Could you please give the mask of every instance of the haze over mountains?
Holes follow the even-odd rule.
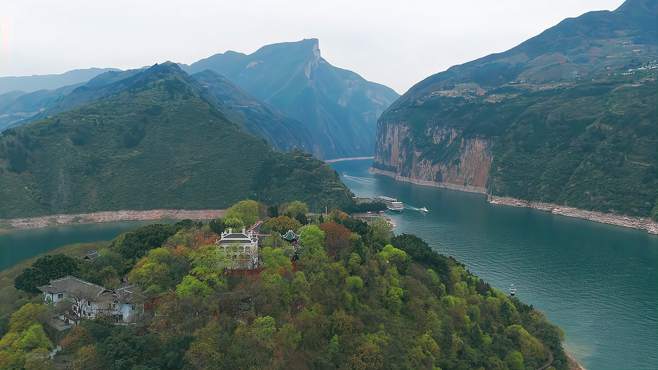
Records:
[[[291,154],[274,152],[263,140],[244,132],[204,98],[205,90],[201,89],[196,81],[172,63],[164,63],[136,73],[130,77],[105,86],[108,95],[46,119],[4,132],[0,137],[0,218],[126,209],[183,208],[223,208],[238,200],[250,197],[273,203],[302,199],[315,208],[334,205],[349,205],[351,195],[334,172],[321,162],[297,152]]]
[[[375,167],[408,178],[498,195],[629,215],[658,217],[658,86],[656,79],[658,68],[658,0],[629,0],[616,10],[591,12],[576,18],[566,20],[512,49],[451,68],[419,82],[392,105],[379,119]]]
[[[322,158],[372,155],[374,148],[374,136],[378,117],[398,96],[391,88],[367,81],[353,72],[334,67],[321,57],[317,38],[300,41],[268,45],[249,55],[233,52],[215,55],[183,68],[191,74],[195,74],[214,96],[215,103],[221,104],[220,100],[230,101],[224,107],[233,120],[239,121],[250,132],[265,138],[278,149],[300,148]],[[74,85],[64,86],[64,81],[74,81],[68,75],[81,76],[76,70],[63,75],[12,77],[10,87],[28,92],[24,94],[13,91],[0,95],[0,130],[42,118],[105,94],[99,85],[108,85],[109,80],[124,78],[126,72],[116,71],[100,74],[103,70],[89,69],[86,75],[93,79],[87,83],[76,80]],[[36,91],[35,79],[43,84],[43,90]],[[220,76],[212,77],[207,74],[207,70],[215,72]]]
[[[382,85],[367,81],[354,72],[335,67],[321,57],[318,39],[309,39],[298,42],[283,43],[265,46],[250,55],[229,51],[223,54],[217,54],[192,64],[185,70],[197,72],[209,69],[223,75],[257,98],[276,107],[293,118],[305,123],[317,141],[314,144],[313,153],[323,158],[369,155],[373,152],[376,123],[379,116],[398,96],[393,90]]]

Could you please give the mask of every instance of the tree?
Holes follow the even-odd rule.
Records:
[[[276,273],[282,274],[291,270],[292,266],[290,261],[290,257],[285,254],[283,249],[277,248],[266,247],[261,250],[261,258],[264,266],[266,270]]]
[[[15,278],[14,285],[18,289],[33,293],[38,292],[37,286],[48,284],[50,280],[60,278],[69,275],[77,275],[79,271],[78,261],[72,257],[61,254],[54,255],[48,255],[41,257],[34,262],[30,268],[26,268],[20,275]]]
[[[408,265],[409,260],[406,253],[402,250],[394,247],[388,243],[377,255],[382,258],[386,263],[394,266],[401,272],[405,272]]]
[[[222,329],[217,320],[210,320],[205,327],[197,330],[194,334],[194,339],[190,345],[184,357],[193,369],[209,369],[214,367],[218,367],[223,363],[224,351],[222,351],[219,335]]]
[[[245,227],[245,223],[241,218],[233,216],[229,216],[224,219],[224,223],[225,227],[230,229],[237,230],[241,229],[241,228]]]
[[[350,252],[349,248],[351,243],[350,239],[351,239],[352,232],[344,226],[333,222],[327,222],[318,226],[325,234],[325,246],[328,254],[333,257],[338,257],[342,255],[349,254]]]
[[[179,255],[173,252],[173,249],[167,248],[157,248],[149,251],[147,255],[138,261],[128,275],[129,281],[142,287],[147,294],[158,294],[174,287],[189,270],[189,264],[185,256]]]
[[[73,359],[73,370],[100,369],[102,365],[101,365],[96,349],[94,345],[87,345],[82,347],[77,350]]]
[[[225,269],[231,264],[230,260],[223,251],[213,245],[209,245],[200,248],[192,253],[190,256],[192,268],[190,274],[209,285],[212,289],[217,289],[225,286],[226,282],[223,276]]]
[[[300,242],[302,246],[302,253],[306,253],[303,251],[311,251],[320,250],[324,249],[324,245],[325,233],[318,226],[314,225],[308,225],[300,228]]]
[[[20,332],[25,330],[35,323],[40,322],[45,322],[48,309],[44,304],[27,303],[21,307],[11,315],[9,326],[9,331],[14,332]]]
[[[510,351],[505,358],[505,362],[506,362],[510,370],[524,370],[525,368],[523,355],[518,351]]]
[[[250,226],[256,223],[261,217],[261,205],[257,202],[253,200],[243,200],[230,207],[227,211],[225,217],[225,222],[230,218],[235,218],[239,219],[243,222],[244,226]]]
[[[264,222],[262,226],[262,230],[266,232],[273,231],[281,234],[285,234],[289,230],[297,231],[301,227],[301,223],[295,219],[291,218],[288,216],[280,216],[269,219]]]
[[[304,216],[305,217],[308,212],[309,214],[309,209],[305,202],[297,201],[293,201],[287,204],[286,204],[282,213],[288,217],[297,219],[297,217]]]
[[[219,218],[209,221],[209,226],[211,230],[215,233],[219,235],[225,230],[225,224],[223,219],[222,218]]]
[[[373,221],[370,225],[372,232],[373,237],[373,241],[378,244],[383,245],[389,242],[393,236],[392,228],[388,221],[383,218],[378,218]]]
[[[125,258],[135,260],[145,255],[150,250],[162,246],[167,239],[175,234],[178,230],[174,225],[162,224],[154,224],[141,227],[133,231],[121,235],[113,241],[111,248],[119,252]]]
[[[203,298],[207,297],[212,294],[212,289],[205,283],[199,280],[195,277],[191,275],[186,275],[183,279],[180,284],[176,285],[176,293],[178,297],[183,298],[195,298],[193,297]]]

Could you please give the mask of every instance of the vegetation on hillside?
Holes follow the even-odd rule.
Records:
[[[475,166],[464,162],[467,140],[477,138],[487,143],[481,155],[487,157],[485,163],[493,159],[488,175],[487,189],[491,194],[565,205],[584,209],[658,219],[658,64],[658,34],[655,27],[658,3],[651,0],[628,0],[618,10],[592,12],[562,22],[512,49],[451,68],[421,81],[393,104],[381,117],[378,152],[385,162],[392,152],[397,153],[404,162],[399,166],[388,163],[374,163],[379,168],[409,174],[418,162],[463,170],[458,166]],[[384,137],[397,125],[405,126],[399,132],[409,131],[394,151]],[[443,173],[437,172],[428,180],[441,181]]]
[[[336,173],[323,163],[299,152],[288,154],[274,152],[263,140],[243,132],[202,97],[195,83],[175,65],[166,63],[133,75],[127,80],[119,81],[123,88],[111,95],[76,109],[58,114],[45,120],[0,133],[0,219],[62,213],[80,213],[105,210],[171,208],[225,208],[244,197],[276,203],[299,199],[307,201],[313,209],[348,206],[351,202],[351,193],[340,181]]]
[[[101,258],[79,265],[80,277],[112,288],[124,276],[144,290],[150,299],[150,307],[143,321],[135,326],[117,326],[103,320],[85,321],[61,337],[43,337],[39,331],[47,315],[31,315],[27,323],[18,327],[13,316],[0,341],[0,368],[19,368],[29,361],[41,361],[39,366],[121,369],[347,368],[352,369],[523,369],[538,368],[554,359],[550,366],[556,369],[567,368],[560,340],[561,332],[533,308],[505,295],[470,273],[455,260],[436,253],[423,241],[412,235],[394,236],[386,223],[365,224],[337,210],[323,218],[313,217],[303,225],[295,219],[294,211],[303,205],[295,203],[287,216],[285,206],[275,207],[283,220],[267,219],[265,223],[294,225],[300,237],[300,248],[297,252],[275,232],[264,240],[260,252],[262,268],[255,273],[245,274],[226,271],[227,257],[212,243],[217,236],[211,226],[193,222],[184,222],[174,225],[151,225],[120,236],[106,247],[100,248]],[[268,208],[245,201],[233,208],[231,217],[241,219]],[[16,338],[26,336],[21,327],[32,327],[38,340],[34,346],[15,351]],[[64,349],[52,362],[45,361],[42,353],[58,342]],[[125,254],[126,243],[139,246],[141,258]],[[25,306],[16,312],[38,310],[33,306]]]

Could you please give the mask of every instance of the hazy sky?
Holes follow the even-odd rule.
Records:
[[[503,51],[555,24],[564,18],[577,16],[589,10],[615,9],[623,0],[421,0],[326,0],[322,1],[302,0],[250,0],[235,1],[190,0],[180,1],[144,0],[0,0],[0,76],[57,73],[76,68],[95,67],[132,68],[167,60],[188,63],[228,49],[250,53],[265,44],[314,37],[319,38],[322,55],[334,65],[353,70],[370,80],[386,84],[401,93],[420,80],[452,65],[462,63],[490,53]]]

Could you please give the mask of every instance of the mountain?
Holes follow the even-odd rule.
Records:
[[[82,83],[102,73],[113,70],[112,68],[89,68],[87,69],[79,69],[73,70],[60,74],[36,75],[30,76],[16,76],[0,77],[0,95],[12,91],[33,92],[39,90],[53,90],[62,87]]]
[[[321,56],[318,39],[309,39],[300,41],[267,45],[248,55],[231,51],[221,54],[217,54],[184,67],[190,74],[210,70],[219,73],[254,97],[276,108],[305,125],[315,139],[313,153],[321,158],[330,158],[363,155],[371,155],[374,147],[374,137],[377,118],[398,96],[393,90],[385,86],[367,81],[356,73],[333,66]]]
[[[223,208],[243,198],[260,199],[272,204],[300,198],[316,209],[329,205],[346,205],[351,202],[350,193],[328,166],[300,152],[277,153],[262,140],[242,131],[239,126],[231,122],[205,98],[197,82],[172,63],[163,63],[102,87],[108,94],[96,100],[36,122],[4,131],[0,137],[0,219],[61,213],[74,213],[104,210],[168,208]]]
[[[238,124],[247,131],[257,136],[264,138],[278,150],[289,150],[295,148],[308,152],[312,152],[314,145],[314,139],[308,128],[302,123],[287,116],[275,108],[268,105],[253,97],[232,83],[228,79],[208,70],[191,75],[207,92],[208,100],[213,102],[218,109],[230,120]]]
[[[54,90],[38,90],[30,93],[26,93],[19,91],[13,91],[0,95],[0,132],[7,128],[27,122],[33,119],[54,105],[59,99],[72,91],[76,87],[80,85],[78,84],[59,88]]]
[[[383,114],[378,123],[375,168],[386,173],[460,189],[626,215],[658,217],[658,83],[658,32],[655,21],[658,17],[658,0],[630,0],[614,11],[595,11],[565,21],[505,52],[490,55],[431,76],[412,87]]]
[[[197,90],[232,122],[237,123],[245,130],[265,139],[276,148],[282,150],[290,150],[295,148],[311,152],[313,147],[313,139],[307,128],[300,122],[290,118],[278,110],[252,97],[223,77],[211,71],[207,70],[196,74],[192,77]],[[14,91],[0,96],[0,130],[25,124],[69,110],[110,95],[125,89],[135,82],[130,78],[140,73],[143,69],[122,71],[108,71],[93,78],[86,83],[68,86],[53,90],[39,90],[35,92],[23,94]]]
[[[51,115],[68,110],[107,95],[124,87],[120,84],[115,83],[131,76],[140,71],[140,69],[126,71],[112,70],[100,74],[87,81],[50,90],[43,89],[28,93],[14,91],[0,95],[0,132],[8,128],[22,125],[36,120],[45,118]]]

